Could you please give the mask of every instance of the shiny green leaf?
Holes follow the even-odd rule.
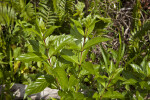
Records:
[[[74,41],[72,37],[69,35],[59,35],[61,36],[56,36],[52,37],[55,39],[51,41],[51,46],[49,50],[49,56],[55,55],[55,54],[59,53],[61,49],[62,49],[66,46],[70,45],[71,42]]]
[[[136,64],[130,64],[134,71],[135,71],[139,73],[144,73],[141,67]]]
[[[42,91],[43,90],[52,83],[54,82],[54,78],[52,76],[48,75],[43,75],[39,77],[38,77],[35,82],[32,83],[26,88],[24,98],[25,98],[29,95],[37,93]]]
[[[17,60],[25,62],[34,61],[44,61],[48,58],[46,56],[41,54],[42,53],[34,52],[28,52],[30,53],[22,54],[18,57],[15,59]]]
[[[90,48],[92,46],[97,44],[101,42],[104,42],[109,40],[111,39],[100,37],[96,37],[94,38],[93,38],[87,42],[83,48],[84,49]]]

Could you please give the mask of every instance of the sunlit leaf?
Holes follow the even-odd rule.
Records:
[[[68,88],[71,89],[75,84],[76,86],[76,84],[78,81],[72,74],[69,79]]]
[[[32,83],[26,88],[24,98],[25,98],[29,95],[37,93],[42,91],[43,90],[52,83],[54,82],[54,78],[52,76],[48,75],[43,75],[39,77],[38,77],[35,82]]]
[[[124,95],[123,95],[117,91],[114,91],[110,92],[112,91],[107,91],[103,96],[103,98],[108,98],[115,99],[119,98],[117,99],[123,99],[124,97]]]
[[[133,85],[138,82],[136,80],[131,78],[132,79],[127,80],[124,82],[122,83],[125,84]]]
[[[60,67],[56,67],[54,70],[54,72],[56,76],[56,79],[57,77],[59,84],[60,82],[60,85],[63,90],[67,90],[68,88],[68,79],[66,73],[64,69]]]
[[[140,72],[144,73],[140,66],[139,66],[136,64],[130,64],[134,71],[135,71],[139,73],[142,73]]]
[[[70,45],[70,42],[74,41],[72,37],[69,35],[62,35],[58,36],[56,36],[52,37],[55,38],[55,39],[51,41],[51,46],[49,50],[49,56],[56,54],[59,52],[61,51],[59,50],[61,50],[66,46]]]
[[[95,73],[92,63],[88,62],[86,62],[82,64],[82,67],[86,69],[88,71],[90,72],[88,73],[94,74],[95,74]]]
[[[111,39],[100,37],[97,37],[93,38],[87,42],[83,48],[84,49],[90,48],[92,46],[97,44],[101,42],[109,41]]]
[[[46,56],[41,54],[42,53],[34,52],[28,52],[30,53],[22,54],[18,57],[15,59],[17,60],[25,62],[34,61],[44,61],[48,58]]]

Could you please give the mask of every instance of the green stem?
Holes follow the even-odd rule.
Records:
[[[48,53],[48,49],[46,48],[46,53],[47,53],[48,59],[47,59],[50,65],[51,67],[52,65],[50,60],[51,58]],[[46,47],[46,42],[44,38],[44,42],[45,46]]]
[[[111,82],[114,75],[113,74],[107,85],[104,89],[104,91],[100,97],[100,100],[102,100],[102,97],[108,87]]]

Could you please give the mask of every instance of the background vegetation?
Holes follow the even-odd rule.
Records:
[[[14,98],[9,90],[14,83],[28,84],[25,94],[25,98],[29,95],[40,92],[47,87],[58,89],[58,93],[62,100],[79,100],[77,99],[86,100],[95,100],[125,99],[142,100],[147,99],[150,91],[150,36],[149,31],[150,27],[149,16],[150,11],[149,0],[0,0],[0,80],[0,84],[6,86],[0,97],[3,100],[4,98],[9,100]]]

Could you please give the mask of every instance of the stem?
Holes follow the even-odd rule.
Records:
[[[87,28],[86,33],[84,37],[84,41],[83,44],[81,48],[82,48],[80,60],[80,66],[82,62],[82,60],[83,50],[84,52],[83,48],[85,44],[86,37],[88,30]]]
[[[81,55],[80,60],[80,66],[82,62],[83,49],[85,43],[86,37],[84,37],[84,41],[82,47]]]
[[[46,53],[47,53],[48,59],[47,59],[50,65],[51,67],[52,65],[50,60],[51,58],[48,53],[48,49],[46,48]],[[44,38],[44,42],[45,46],[46,47],[46,42]]]
[[[108,87],[111,82],[114,75],[112,75],[112,76],[104,90],[104,91],[100,97],[100,100],[102,100],[102,97],[104,93]]]

